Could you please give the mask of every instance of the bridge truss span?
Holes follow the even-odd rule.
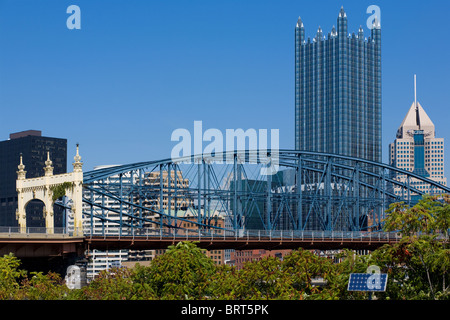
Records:
[[[83,173],[83,209],[85,233],[92,235],[109,235],[113,236],[134,235],[149,229],[176,237],[209,232],[219,236],[234,236],[254,230],[277,231],[295,234],[308,231],[341,232],[347,231],[356,232],[380,231],[386,210],[391,203],[402,201],[413,206],[427,189],[436,194],[450,193],[450,189],[434,181],[404,170],[384,164],[351,157],[323,153],[287,150],[265,150],[262,157],[260,153],[251,151],[238,151],[138,163],[107,167]]]

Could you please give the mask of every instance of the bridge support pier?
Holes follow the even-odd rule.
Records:
[[[45,176],[36,178],[32,178],[26,179],[26,175],[25,166],[21,155],[17,173],[16,188],[18,195],[18,207],[16,210],[16,215],[21,233],[26,233],[27,229],[26,216],[26,207],[31,200],[37,199],[44,203],[44,214],[46,230],[47,233],[54,233],[54,214],[53,207],[55,199],[53,195],[60,196],[65,195],[72,200],[71,210],[74,218],[74,235],[82,235],[82,193],[83,177],[81,157],[79,155],[79,148],[77,144],[77,152],[74,158],[73,168],[73,172],[59,175],[53,175],[53,168],[49,153],[47,153],[47,160],[44,168]]]

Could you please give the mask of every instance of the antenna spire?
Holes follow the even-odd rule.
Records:
[[[416,74],[414,74],[414,98],[415,108],[417,111],[417,98],[416,83]]]
[[[414,76],[414,100],[416,115],[416,123],[418,126],[420,131],[421,128],[420,117],[417,101],[417,97],[416,82],[416,73]]]

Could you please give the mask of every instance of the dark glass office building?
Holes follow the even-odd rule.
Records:
[[[18,225],[16,218],[17,198],[16,183],[18,166],[21,153],[23,158],[27,178],[39,177],[44,176],[44,169],[48,151],[54,167],[53,174],[61,174],[67,172],[67,139],[47,137],[42,136],[41,131],[30,130],[21,132],[10,134],[10,139],[5,141],[0,141],[0,227],[9,226],[14,227]],[[43,215],[43,203],[38,200],[33,200],[27,207],[27,227],[45,227],[45,223]],[[62,226],[62,210],[55,208],[55,227]]]
[[[378,162],[382,162],[381,117],[381,31],[379,21],[375,20],[372,26],[370,37],[366,38],[363,30],[360,26],[358,33],[349,34],[347,28],[347,15],[342,7],[337,20],[337,30],[334,26],[326,38],[320,27],[312,40],[305,37],[305,29],[300,17],[295,28],[295,149],[300,150],[323,152],[352,156]]]

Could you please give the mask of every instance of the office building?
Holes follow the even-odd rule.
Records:
[[[414,100],[400,126],[397,131],[396,138],[389,146],[389,159],[390,165],[409,171],[442,184],[446,185],[447,181],[444,175],[444,138],[440,138],[436,137],[436,133],[435,126],[425,111],[421,104],[417,101],[416,86],[416,75],[414,78]],[[435,194],[438,190],[431,190],[429,184],[420,181],[419,179],[411,178],[410,182],[417,189],[426,193]],[[403,174],[397,174],[395,178],[400,181],[406,182],[407,177]],[[400,196],[403,188],[395,188],[394,192]]]
[[[181,171],[173,172],[161,171],[144,172],[142,176],[125,173],[121,175],[114,175],[94,183],[93,188],[103,188],[107,185],[117,185],[122,184],[126,186],[130,184],[142,186],[140,192],[130,193],[127,200],[131,203],[156,211],[163,210],[167,215],[176,216],[184,214],[192,202],[188,195],[189,181],[183,177]],[[85,203],[84,212],[92,211],[96,217],[102,217],[106,219],[92,218],[89,214],[85,216],[84,225],[85,231],[92,234],[123,235],[129,235],[134,233],[145,232],[159,234],[160,223],[170,226],[175,220],[166,219],[160,220],[159,215],[149,210],[141,210],[125,204],[121,203],[112,197],[100,196],[85,191],[84,197],[98,205],[91,207]],[[89,260],[86,267],[89,282],[102,271],[117,266],[127,266],[131,267],[137,263],[146,265],[158,255],[163,254],[166,250],[91,250],[87,252]],[[133,214],[137,217],[141,216],[148,220],[141,223],[132,220],[129,214]],[[98,170],[116,166],[114,165],[95,166],[94,170]],[[162,185],[163,194],[159,192]],[[175,193],[175,185],[178,187]],[[140,228],[144,228],[143,232]]]
[[[59,138],[47,137],[42,136],[42,132],[35,130],[29,130],[10,134],[10,138],[4,141],[0,141],[0,227],[18,227],[18,222],[16,218],[17,200],[16,182],[17,176],[17,168],[19,164],[20,154],[22,154],[23,162],[26,166],[26,177],[31,178],[44,176],[44,169],[48,151],[53,162],[53,174],[62,174],[67,172],[67,140]],[[34,200],[27,205],[27,226],[31,228],[41,227],[45,227],[45,221],[43,215],[43,203],[39,200]],[[62,227],[63,222],[62,209],[55,206],[54,210],[55,218],[55,227]]]
[[[203,232],[207,233],[211,233],[220,238],[224,233],[225,220],[219,211],[213,210],[209,212],[204,212],[202,209],[202,214],[209,218],[203,218],[200,222],[211,227],[206,229],[198,224],[198,215],[199,217],[198,209],[194,209],[193,207],[190,207],[185,210],[178,210],[171,215],[181,219],[175,219],[167,220],[163,229],[163,231],[169,233],[176,232],[177,236],[185,236],[196,237]],[[225,250],[206,250],[205,255],[213,260],[218,265],[225,263]],[[167,250],[156,250],[156,256],[163,254]],[[168,214],[167,209],[164,213]]]
[[[305,35],[305,26],[299,17],[295,30],[295,150],[302,150],[331,153],[355,157],[380,162],[382,161],[381,119],[381,29],[380,22],[375,19],[372,25],[370,35],[367,39],[361,26],[356,34],[349,35],[347,15],[342,7],[337,18],[337,28],[334,26],[326,38],[320,26],[312,40]]]

